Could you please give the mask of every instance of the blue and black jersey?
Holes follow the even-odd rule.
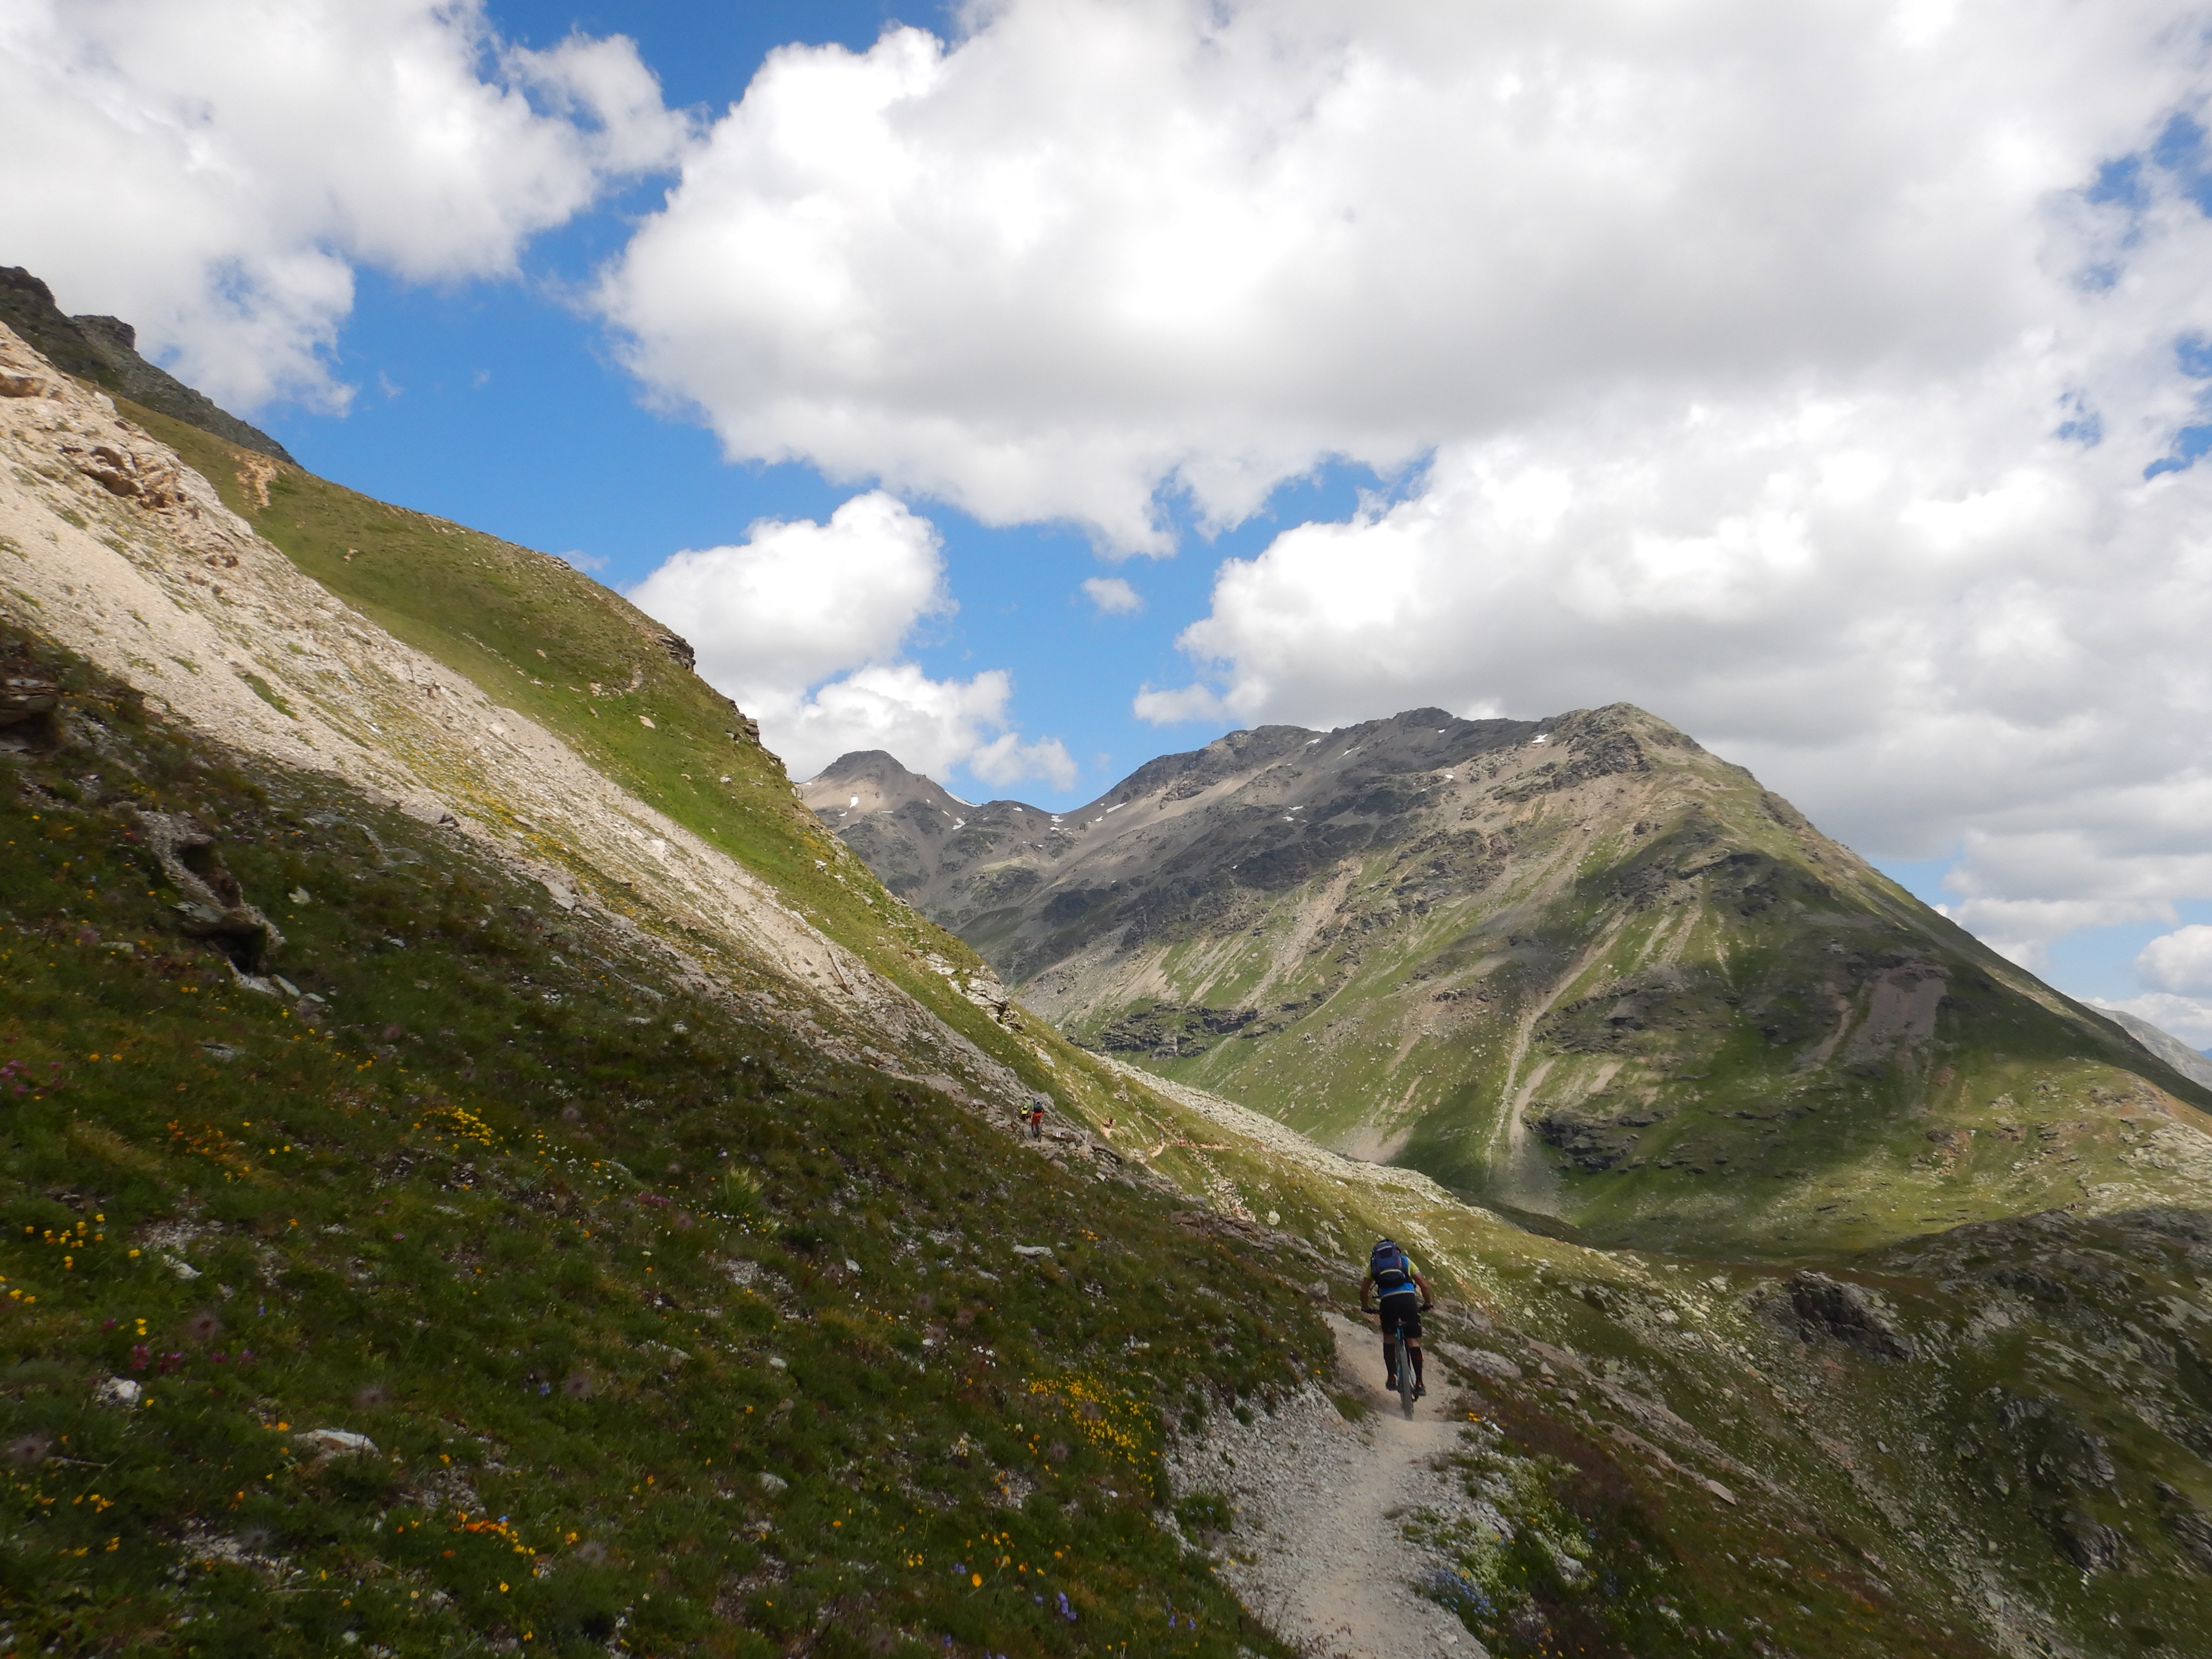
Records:
[[[1394,1249],[1374,1255],[1370,1260],[1369,1279],[1376,1285],[1378,1297],[1385,1299],[1398,1296],[1419,1297],[1420,1291],[1414,1278],[1415,1266],[1403,1250]]]

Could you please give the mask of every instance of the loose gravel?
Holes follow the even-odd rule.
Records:
[[[1457,1444],[1466,1413],[1433,1363],[1428,1369],[1432,1390],[1407,1422],[1395,1397],[1382,1393],[1379,1340],[1372,1330],[1330,1314],[1339,1354],[1331,1389],[1365,1401],[1370,1411],[1358,1425],[1347,1420],[1316,1384],[1248,1425],[1218,1413],[1203,1438],[1184,1443],[1169,1460],[1177,1496],[1206,1491],[1226,1497],[1237,1515],[1233,1532],[1214,1541],[1222,1577],[1255,1616],[1308,1659],[1486,1659],[1487,1650],[1450,1613],[1413,1589],[1438,1562],[1401,1536],[1401,1523],[1422,1509],[1457,1516],[1488,1509],[1470,1498],[1456,1474],[1439,1466]]]

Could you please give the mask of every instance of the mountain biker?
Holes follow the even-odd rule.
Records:
[[[1398,1388],[1393,1335],[1402,1328],[1413,1368],[1415,1398],[1425,1395],[1420,1316],[1434,1305],[1429,1286],[1408,1256],[1389,1237],[1379,1239],[1370,1252],[1370,1266],[1361,1288],[1361,1312],[1379,1314],[1386,1370],[1386,1390],[1394,1391]],[[1373,1291],[1377,1306],[1370,1307],[1370,1291]]]
[[[1046,1103],[1043,1097],[1033,1096],[1026,1115],[1032,1139],[1041,1139],[1042,1125],[1046,1111]]]

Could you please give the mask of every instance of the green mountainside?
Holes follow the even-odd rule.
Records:
[[[623,929],[547,912],[544,894],[445,834],[313,775],[276,775],[198,744],[83,665],[33,647],[9,665],[66,687],[67,735],[9,767],[0,808],[11,874],[0,904],[7,1367],[1,1377],[11,1471],[0,1576],[7,1651],[325,1654],[356,1638],[387,1651],[660,1652],[888,1652],[907,1632],[944,1632],[969,1647],[1077,1651],[1027,1592],[1066,1593],[1091,1649],[1147,1638],[1144,1613],[1164,1595],[1219,1630],[1198,1652],[1271,1646],[1151,1520],[1163,1409],[1282,1389],[1318,1339],[1303,1293],[1172,1221],[1175,1197],[1061,1170],[944,1101],[830,1060],[687,985]],[[178,893],[148,848],[147,814],[187,814],[211,831],[199,873],[271,904],[283,995],[245,987],[220,949],[178,929]],[[1189,1270],[1238,1285],[1236,1307],[1190,1330],[1175,1280]],[[1131,1338],[1150,1340],[1141,1376],[1126,1367]]]
[[[1087,878],[1048,919],[1021,898],[1127,819],[1178,858],[1094,954],[1244,950],[1272,896],[1337,886],[1324,950],[1278,952],[1334,989],[1249,1041],[1200,1012],[1296,1001],[1288,991],[1159,989],[1075,1045],[1014,1004],[971,946],[899,902],[796,797],[781,764],[652,622],[554,559],[359,495],[145,409],[111,410],[0,339],[0,928],[1,1654],[1285,1656],[1237,1587],[1317,1571],[1285,1541],[1318,1526],[1497,1656],[2093,1656],[2187,1651],[2212,1620],[2212,1228],[2195,1094],[2106,1026],[1955,936],[1913,934],[1922,913],[1850,860],[1817,905],[1778,875],[1778,900],[1713,919],[1748,781],[1631,725],[1644,761],[1723,828],[1711,842],[1670,840],[1649,961],[1741,963],[1767,910],[1894,907],[1812,958],[1872,1024],[1894,937],[2018,1022],[2008,1139],[1929,1109],[1903,1182],[1951,1182],[1986,1158],[2009,1184],[1973,1225],[1820,1223],[1775,1244],[1792,1200],[1690,1231],[1622,1208],[1677,1249],[1602,1248],[1472,1206],[1412,1169],[1350,1161],[1177,1079],[1389,999],[1344,954],[1445,908],[1448,874],[1383,906],[1393,826],[1436,804],[1400,781],[1365,779],[1310,853],[1237,805],[1241,765],[1302,765],[1315,733],[1158,761],[1087,818],[968,806],[875,764],[878,805],[850,777],[834,811],[940,817],[893,884],[923,907],[978,824],[1052,856],[951,877],[992,919],[969,934],[1059,1019],[1050,980],[1125,875]],[[1392,1455],[1371,1414],[1374,1340],[1349,1322],[1367,1241],[1403,1238],[1437,1288],[1425,1423],[1452,1431],[1437,1505],[1305,1510],[1247,1479],[1260,1464]],[[1557,720],[1484,750],[1485,786],[1534,789],[1519,848],[1561,835],[1543,881],[1500,851],[1531,975],[1571,946],[1592,746]],[[1886,1123],[1949,1002],[1837,1115]],[[1224,821],[1274,848],[1266,888],[1214,883]],[[1661,1060],[1711,1036],[1660,1009],[1634,1074],[1684,1085]],[[1763,856],[1850,858],[1765,806]],[[1488,950],[1433,974],[1426,993],[1481,988]],[[1051,1103],[1042,1139],[1011,1133],[1030,1096]],[[1553,1077],[1610,1060],[1557,1042]],[[1353,1098],[1331,1048],[1313,1086]],[[1887,1170],[1850,1143],[1825,1169]],[[1592,939],[1620,907],[1591,889]]]
[[[1795,1256],[1873,1247],[1934,1230],[2051,1209],[2198,1201],[2198,1188],[2158,1148],[2198,1144],[2212,1095],[2106,1019],[2057,994],[1894,885],[1738,769],[1643,711],[1620,706],[1535,722],[1458,720],[1430,708],[1324,734],[1269,726],[1151,763],[1090,805],[1060,816],[1006,802],[950,810],[883,756],[848,756],[805,787],[809,803],[897,890],[975,945],[1023,998],[1085,1042],[1251,1105],[1335,1148],[1422,1170],[1478,1201],[1569,1222],[1594,1239]]]

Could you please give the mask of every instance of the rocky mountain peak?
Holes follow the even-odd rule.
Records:
[[[143,357],[136,348],[136,328],[118,318],[95,314],[69,316],[60,309],[48,284],[21,267],[0,267],[0,319],[58,368],[161,414],[178,419],[237,445],[293,465],[298,464],[276,439],[221,408],[204,394]]]
[[[1030,1005],[1082,1040],[1173,1079],[1218,1091],[1354,1156],[1409,1164],[1481,1200],[1652,1244],[1723,1232],[1878,1243],[1917,1226],[1899,1215],[1953,1200],[1919,1189],[2021,1136],[2021,1089],[2081,1105],[2075,1122],[2100,1121],[2095,1100],[2170,1099],[2185,1112],[2212,1103],[2193,1067],[2142,1045],[2005,961],[1889,882],[1753,778],[1650,712],[1623,702],[1535,720],[1465,720],[1428,708],[1326,731],[1264,726],[1147,763],[1090,804],[1058,816],[1007,801],[967,808],[885,756],[848,757],[806,792],[810,805],[896,892],[971,944]],[[1893,1157],[1893,1139],[1936,1149]]]
[[[915,805],[950,823],[975,808],[926,776],[910,771],[885,750],[850,751],[799,786],[805,804],[829,821],[842,823],[874,814],[896,813]]]

